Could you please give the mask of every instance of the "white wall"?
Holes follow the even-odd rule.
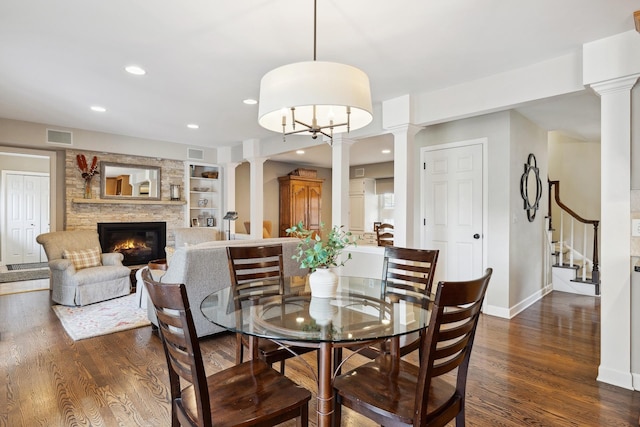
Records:
[[[520,105],[527,102],[583,91],[582,56],[581,51],[577,50],[565,55],[476,80],[416,95],[412,112],[412,123],[424,125],[470,117],[483,113],[489,113]]]
[[[356,169],[364,169],[364,177],[376,179],[381,178],[393,178],[394,170],[394,164],[393,160],[388,162],[385,162],[373,164],[369,164],[354,166],[350,166],[349,171],[349,178],[352,179],[357,178],[355,174]]]
[[[546,133],[541,130],[516,112],[505,111],[427,127],[416,135],[416,148],[482,138],[488,138],[488,158],[484,160],[484,167],[488,169],[488,229],[483,231],[487,249],[485,267],[492,267],[494,271],[486,298],[485,313],[510,318],[540,297],[544,290],[542,246],[546,202],[543,202],[534,222],[528,223],[520,194],[520,180],[528,154],[532,152],[536,155],[542,176],[546,178]],[[541,248],[539,252],[531,253],[531,247]],[[415,194],[414,200],[420,200],[420,194]],[[541,198],[546,199],[546,187]],[[415,208],[419,211],[419,203],[415,203]],[[417,210],[415,218],[421,218]],[[422,228],[417,224],[416,230]]]
[[[640,190],[640,86],[636,85],[632,91],[631,97],[633,117],[631,127],[631,189],[636,190]]]
[[[539,128],[517,112],[512,111],[510,117],[511,121],[510,126],[511,133],[510,168],[511,181],[510,195],[511,217],[509,254],[509,305],[512,316],[521,311],[549,291],[545,288],[547,284],[545,269],[545,245],[546,237],[545,216],[548,212],[547,159],[547,132]],[[533,222],[529,222],[520,192],[520,182],[529,154],[534,154],[539,172],[541,183],[542,196]]]
[[[559,180],[561,184],[561,200],[575,212],[587,219],[600,219],[600,141],[582,141],[566,136],[559,132],[549,132],[548,146],[549,154],[549,179],[554,180]]]
[[[204,159],[200,162],[209,163],[217,163],[217,150],[212,148],[192,146],[164,141],[147,139],[65,127],[5,119],[0,118],[0,143],[12,146],[52,150],[63,150],[67,148],[79,150],[103,151],[113,153],[178,160],[187,160],[187,147],[196,148],[204,151]],[[46,143],[46,128],[73,132],[73,145],[68,147]]]

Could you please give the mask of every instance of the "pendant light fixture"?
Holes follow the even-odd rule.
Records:
[[[314,0],[314,8],[313,61],[300,62],[282,66],[271,71],[263,76],[260,86],[259,113],[259,123],[262,127],[283,134],[283,139],[288,135],[294,134],[309,135],[315,140],[319,134],[328,138],[332,142],[333,134],[359,129],[369,124],[372,120],[372,110],[370,88],[368,76],[361,70],[352,66],[331,62],[316,61],[316,43],[317,27],[316,8],[318,0]]]

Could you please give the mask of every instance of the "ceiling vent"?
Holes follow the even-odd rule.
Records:
[[[364,177],[365,175],[365,169],[363,168],[358,168],[356,169],[355,170],[355,177]]]
[[[49,129],[47,129],[47,143],[50,144],[60,145],[71,146],[73,145],[72,132]]]
[[[187,154],[187,158],[191,160],[204,160],[204,152],[202,149],[188,148]]]

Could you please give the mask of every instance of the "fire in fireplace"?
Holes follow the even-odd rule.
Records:
[[[165,258],[166,232],[166,222],[136,222],[134,223],[98,223],[97,226],[101,247],[104,252],[118,252],[122,253],[124,257],[123,264],[127,266],[145,264],[152,260]]]

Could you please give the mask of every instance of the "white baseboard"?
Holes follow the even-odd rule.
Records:
[[[633,374],[627,372],[619,371],[599,366],[598,371],[597,381],[603,382],[609,384],[630,390],[634,390],[633,379]]]
[[[509,319],[510,319],[509,314],[509,310],[506,308],[490,305],[485,303],[482,310],[483,313],[489,315],[502,318]]]
[[[483,308],[483,313],[494,316],[509,319],[514,317],[539,300],[544,296],[553,290],[551,285],[547,285],[547,286],[512,307],[508,308],[501,307],[485,304]]]
[[[632,373],[632,381],[634,390],[639,391],[640,391],[640,373]]]

